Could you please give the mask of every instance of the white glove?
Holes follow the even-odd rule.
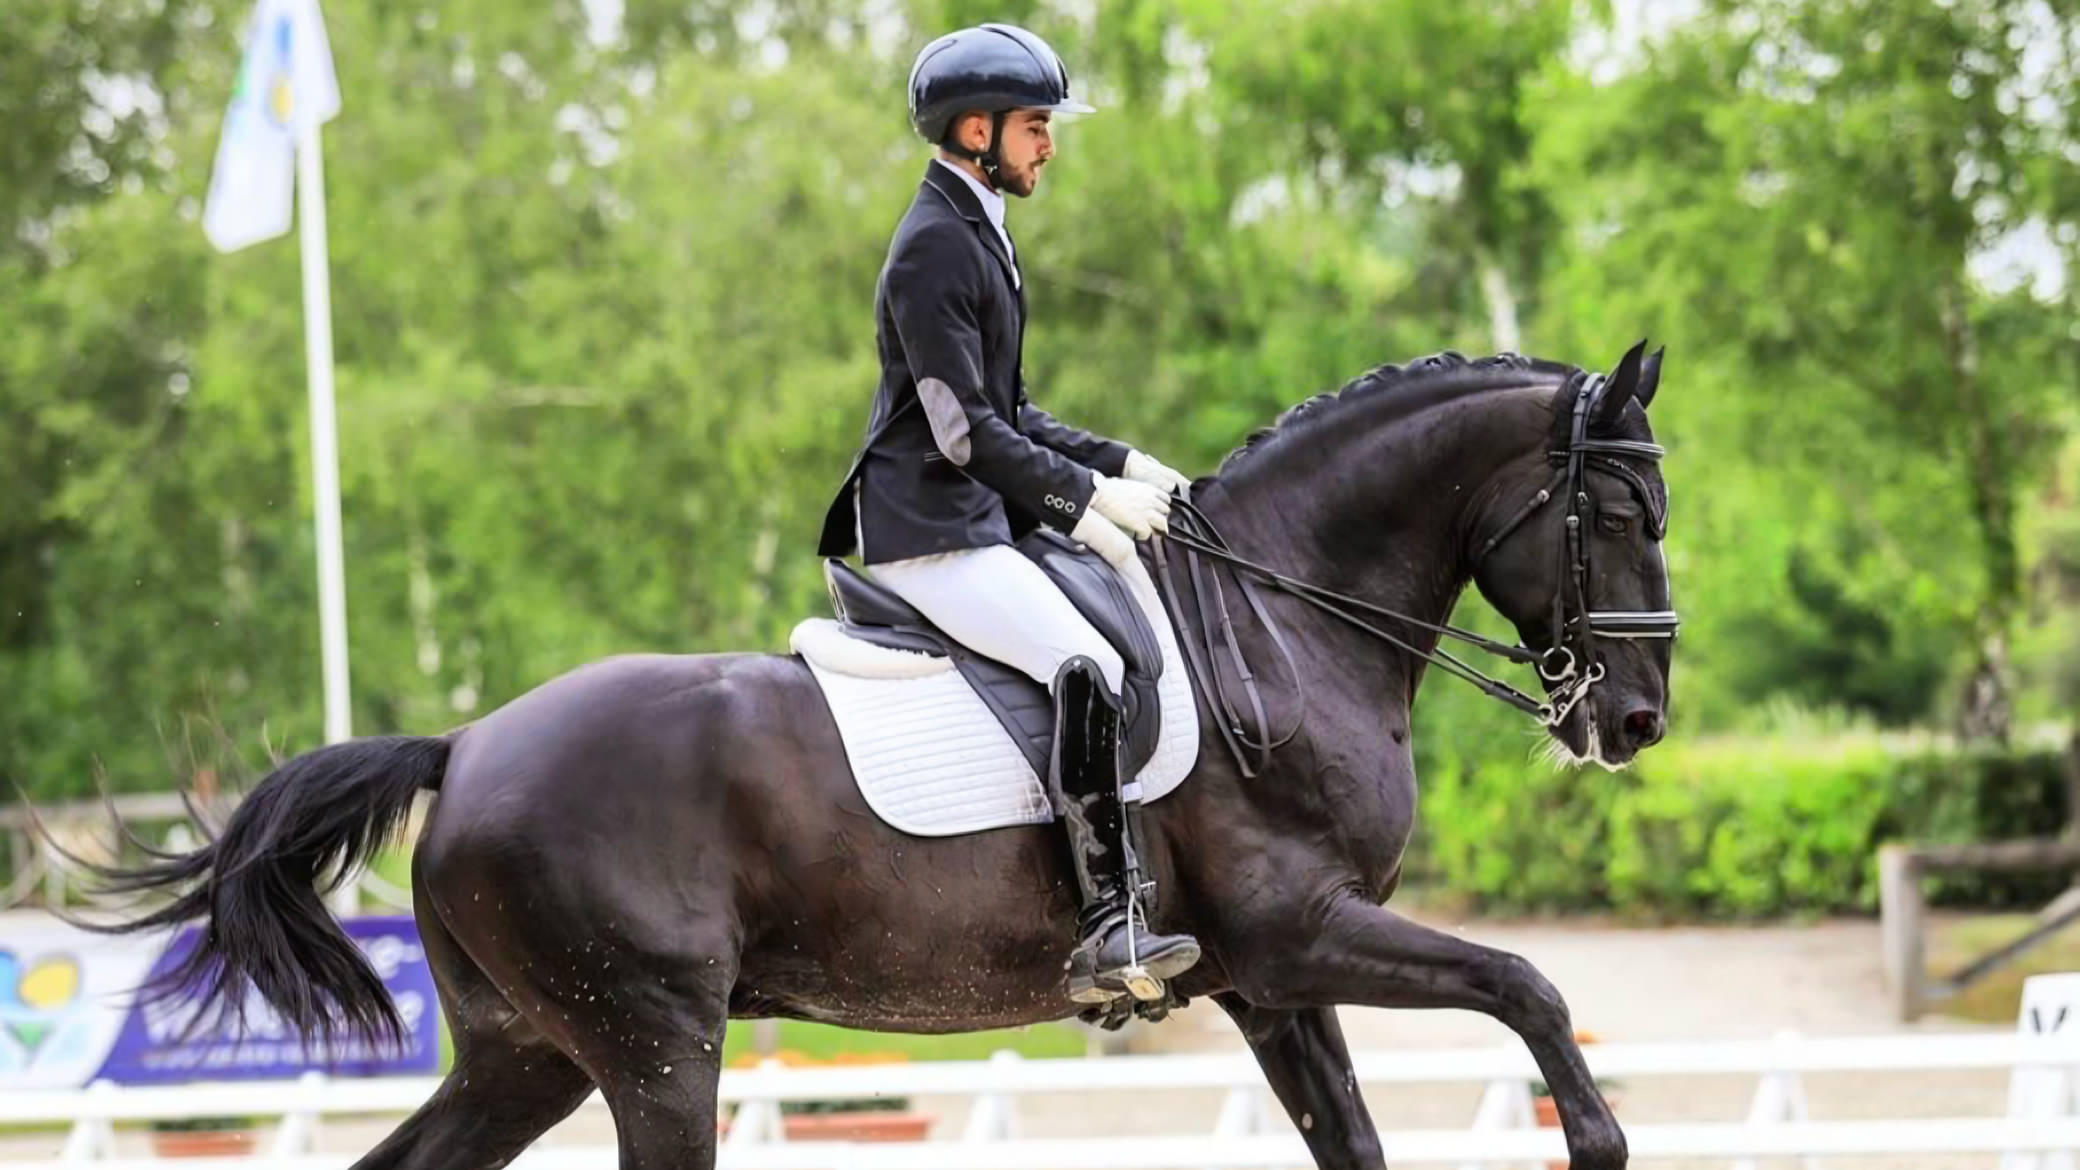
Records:
[[[1167,491],[1136,480],[1109,477],[1093,471],[1095,487],[1089,509],[1109,520],[1137,539],[1147,539],[1156,531],[1167,532],[1167,516],[1170,505]]]
[[[1137,450],[1130,449],[1125,461],[1123,472],[1125,478],[1157,487],[1167,494],[1189,488],[1192,479]]]
[[[1086,545],[1119,570],[1135,560],[1133,542],[1121,528],[1100,514],[1094,508],[1086,511],[1070,534],[1073,539]]]

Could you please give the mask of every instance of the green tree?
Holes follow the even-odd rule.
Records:
[[[1645,67],[1609,86],[1556,74],[1540,104],[1544,183],[1573,225],[1555,335],[1580,338],[1620,322],[1670,339],[1687,380],[1666,409],[1686,469],[1708,538],[1688,545],[1689,563],[1722,589],[1708,600],[1756,634],[1737,652],[1765,673],[1740,689],[1810,682],[1809,698],[1865,699],[1891,717],[1920,714],[1949,644],[1977,662],[1966,690],[1971,727],[1994,732],[2006,724],[1998,683],[2022,592],[2016,508],[2056,435],[2049,408],[2071,372],[2059,373],[2058,309],[2020,293],[1995,297],[1973,281],[1973,256],[2047,206],[2046,191],[2071,169],[2055,136],[2038,133],[2026,116],[2047,80],[2023,65],[2029,29],[2045,6],[1994,0],[1937,6],[1773,0],[1719,5],[1652,52]],[[1925,665],[1901,672],[1892,695],[1875,695],[1853,675],[1899,661]],[[1867,654],[1846,653],[1857,627],[1877,627]],[[1738,629],[1725,626],[1713,647],[1734,650]],[[1747,480],[1742,463],[1774,482]]]
[[[2069,596],[2050,589],[2072,471],[2044,472],[2079,403],[2075,288],[1987,287],[1974,267],[2003,233],[2036,231],[2080,265],[2070,5],[1966,0],[1947,6],[1777,0],[1715,5],[1630,60],[1599,53],[1600,5],[1117,0],[1093,8],[917,0],[900,11],[843,0],[627,4],[619,29],[599,30],[576,0],[537,9],[458,2],[327,6],[346,107],[326,137],[357,730],[431,730],[470,718],[562,669],[614,652],[781,646],[788,626],[823,604],[810,542],[862,426],[876,371],[870,299],[885,247],[928,156],[903,119],[904,71],[927,35],[981,18],[1029,21],[1057,44],[1102,113],[1066,124],[1042,194],[1012,211],[1034,309],[1027,380],[1050,409],[1200,472],[1280,408],[1384,360],[1503,344],[1595,364],[1644,333],[1670,342],[1669,390],[1654,409],[1677,499],[1671,561],[1687,621],[1676,690],[1683,727],[1725,726],[1784,696],[1914,721],[2014,632],[2027,595],[2052,615],[2017,653],[2021,678],[2049,694]],[[0,773],[44,792],[83,790],[97,755],[120,785],[160,785],[195,720],[220,724],[243,756],[314,743],[319,725],[299,281],[292,240],[216,256],[197,227],[245,0],[47,0],[23,10],[0,49],[0,217]],[[1505,715],[1441,685],[1425,693],[1423,751],[1479,757],[1530,751]]]

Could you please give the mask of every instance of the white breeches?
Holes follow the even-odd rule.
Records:
[[[1036,564],[1009,546],[995,545],[868,566],[871,577],[917,609],[948,635],[981,655],[1006,663],[1051,688],[1060,665],[1079,655],[1095,661],[1113,695],[1121,693],[1124,668],[1119,654]]]

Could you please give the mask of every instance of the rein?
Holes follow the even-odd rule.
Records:
[[[1289,576],[1234,553],[1203,511],[1183,493],[1173,498],[1170,532],[1150,542],[1155,569],[1190,669],[1199,676],[1216,725],[1245,778],[1253,778],[1269,766],[1271,753],[1297,736],[1306,711],[1304,680],[1285,637],[1262,603],[1259,582],[1304,602],[1471,685],[1551,729],[1562,724],[1605,673],[1595,656],[1594,638],[1674,639],[1681,623],[1675,611],[1595,610],[1588,603],[1589,543],[1584,534],[1591,502],[1585,476],[1591,466],[1622,477],[1647,504],[1651,534],[1659,541],[1665,533],[1665,514],[1654,509],[1643,475],[1617,457],[1658,461],[1666,452],[1654,443],[1590,438],[1586,429],[1607,384],[1599,374],[1576,394],[1567,448],[1547,453],[1555,474],[1484,543],[1473,559],[1475,567],[1563,489],[1569,498],[1559,583],[1555,590],[1551,645],[1542,651],[1504,643],[1456,626],[1430,622]],[[1243,656],[1219,573],[1208,561],[1224,563],[1235,576],[1237,591],[1270,637],[1300,693],[1293,729],[1274,739],[1254,673]],[[1545,702],[1486,673],[1446,650],[1422,648],[1373,622],[1378,619],[1452,639],[1515,664],[1534,666],[1549,689]],[[1165,550],[1172,543],[1184,550],[1183,567],[1199,619],[1191,623]],[[1239,700],[1215,662],[1222,652],[1240,691]],[[1566,614],[1571,591],[1576,615]]]

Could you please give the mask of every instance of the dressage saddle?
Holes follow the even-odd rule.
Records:
[[[1047,775],[1054,728],[1054,707],[1045,687],[1019,670],[978,654],[944,633],[901,598],[837,558],[825,561],[826,579],[836,617],[848,635],[881,646],[948,657],[1011,736],[1039,776]],[[1017,543],[1017,550],[1036,563],[1120,654],[1125,666],[1120,774],[1130,785],[1153,754],[1159,738],[1161,717],[1156,687],[1164,666],[1161,645],[1143,610],[1114,569],[1088,548],[1050,530],[1038,529]]]

